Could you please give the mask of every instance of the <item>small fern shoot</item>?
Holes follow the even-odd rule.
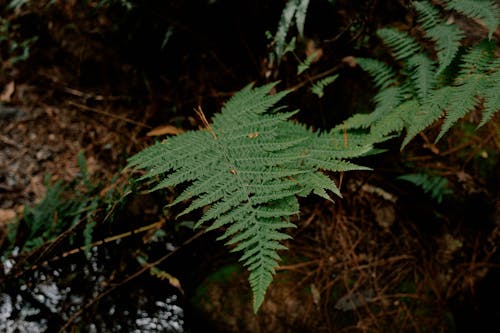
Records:
[[[422,173],[418,173],[416,174],[406,174],[398,177],[398,179],[404,180],[410,182],[419,187],[427,194],[429,194],[431,198],[435,200],[440,204],[445,196],[452,194],[454,192],[448,188],[448,181],[446,178],[439,176],[432,176],[428,174]]]
[[[240,259],[250,272],[249,280],[253,293],[253,306],[256,313],[262,303],[267,289],[271,282],[280,258],[277,251],[286,249],[282,242],[290,237],[285,230],[294,226],[289,217],[299,214],[298,196],[305,196],[312,192],[330,200],[330,193],[341,194],[334,182],[320,170],[341,171],[367,169],[351,163],[346,160],[363,155],[371,149],[371,145],[353,136],[348,146],[343,143],[342,134],[333,132],[319,134],[289,120],[293,112],[284,113],[273,107],[288,93],[283,91],[274,95],[269,94],[276,84],[270,84],[256,88],[249,85],[233,96],[213,119],[211,125],[206,121],[204,130],[187,132],[150,147],[129,159],[129,167],[148,170],[140,179],[151,181],[153,191],[187,182],[187,188],[174,200],[173,205],[189,200],[189,204],[180,216],[202,207],[209,207],[198,221],[196,227],[207,224],[209,230],[223,227],[225,231],[220,238],[233,247],[231,251],[242,252]]]
[[[322,79],[314,83],[311,89],[312,92],[320,98],[322,98],[324,94],[324,88],[325,88],[332,83],[338,78],[338,74],[334,75],[332,75]]]
[[[286,38],[293,21],[295,20],[296,26],[300,36],[303,36],[304,32],[304,28],[307,9],[309,4],[309,0],[288,0],[282,12],[277,31],[274,38],[275,46],[275,50],[276,58],[279,64],[281,59],[285,52],[286,42]]]

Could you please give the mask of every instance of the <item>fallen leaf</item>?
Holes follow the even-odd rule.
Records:
[[[7,224],[14,219],[17,215],[14,209],[0,209],[0,225],[5,225]]]
[[[10,81],[4,88],[4,89],[0,95],[0,102],[10,102],[13,94],[15,90],[15,85],[14,81]]]
[[[158,136],[170,134],[171,135],[176,135],[180,134],[184,132],[184,130],[171,125],[164,125],[155,128],[146,134],[148,136]]]
[[[373,301],[374,292],[370,289],[371,290],[364,290],[360,292],[354,293],[355,292],[350,292],[344,296],[340,298],[334,306],[335,309],[345,311],[350,311],[365,305],[366,304]]]
[[[319,304],[321,297],[320,293],[316,286],[313,284],[311,284],[310,287],[311,293],[313,300],[314,304]]]
[[[311,63],[315,63],[319,61],[323,55],[323,49],[321,48],[317,48],[316,42],[313,40],[311,39],[307,41],[305,53],[307,57],[312,56],[314,53],[315,55],[313,59],[312,59]]]
[[[342,59],[342,62],[346,63],[348,66],[353,68],[357,66],[357,64],[356,60],[354,56],[347,56]]]

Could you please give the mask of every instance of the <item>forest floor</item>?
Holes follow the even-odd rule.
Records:
[[[130,181],[131,173],[124,169],[128,157],[159,139],[201,126],[192,110],[201,104],[208,115],[213,114],[234,93],[253,80],[260,83],[276,78],[283,80],[279,88],[298,88],[288,101],[290,108],[301,108],[298,119],[316,128],[328,128],[369,102],[372,93],[359,71],[342,60],[352,55],[355,34],[320,44],[322,56],[316,76],[340,67],[342,85],[321,101],[310,93],[308,78],[297,78],[292,60],[278,69],[268,68],[266,43],[265,28],[275,26],[281,7],[266,6],[269,13],[256,27],[250,24],[262,9],[255,4],[206,6],[211,20],[201,15],[192,16],[189,7],[175,1],[156,10],[145,5],[132,16],[114,7],[100,8],[73,2],[38,8],[34,5],[4,16],[13,27],[10,38],[26,38],[36,34],[27,59],[13,63],[3,54],[0,75],[0,245],[4,251],[11,244],[22,245],[28,235],[21,233],[9,240],[9,228],[18,223],[25,228],[27,211],[43,203],[57,181],[69,186],[60,193],[62,206],[64,198],[96,208],[93,242],[91,254],[71,250],[80,246],[86,226],[80,221],[33,250],[3,257],[1,306],[15,305],[16,294],[37,311],[27,314],[18,309],[0,317],[17,326],[36,321],[48,332],[76,328],[101,331],[190,332],[265,332],[399,331],[468,332],[497,325],[500,269],[497,246],[500,242],[500,131],[498,118],[475,132],[475,113],[460,123],[437,146],[430,141],[439,129],[432,127],[399,153],[399,141],[386,143],[384,157],[362,160],[375,171],[332,175],[344,195],[333,203],[313,198],[305,198],[283,261],[258,316],[253,314],[247,276],[232,255],[215,240],[217,232],[204,236],[184,227],[190,220],[173,222],[175,214],[165,209],[165,196],[147,193]],[[439,202],[411,184],[397,179],[399,175],[432,170],[448,180],[449,193]],[[60,296],[56,301],[43,293],[48,281],[57,284]],[[346,10],[337,12],[339,31],[353,9],[346,6]],[[231,14],[234,31],[212,20]],[[338,36],[338,31],[325,31],[319,13],[315,27],[321,34]],[[175,27],[171,41],[165,38],[168,26]],[[51,223],[62,223],[62,215],[55,214]],[[75,209],[64,216],[81,216]],[[241,7],[249,15],[238,18]],[[152,34],[149,42],[140,35],[145,33]]]

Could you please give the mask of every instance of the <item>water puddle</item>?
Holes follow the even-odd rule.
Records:
[[[83,266],[73,263],[61,268],[47,267],[38,269],[23,277],[23,281],[9,281],[0,291],[0,332],[11,333],[58,332],[72,316],[107,289],[110,284],[107,268],[98,257],[97,249],[93,249],[93,254]],[[150,332],[184,333],[184,313],[179,296],[166,292],[162,286],[168,282],[158,280],[158,286],[151,285],[152,278],[145,274],[146,284],[139,279],[119,287],[100,300],[96,306],[85,310],[81,317],[74,319],[73,324],[83,332],[131,332],[135,333]],[[4,274],[8,274],[14,264],[15,258],[3,261]],[[154,293],[155,287],[160,291]]]

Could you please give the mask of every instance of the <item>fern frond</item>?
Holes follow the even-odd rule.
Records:
[[[338,74],[334,75],[332,75],[322,79],[314,83],[312,87],[311,91],[320,98],[322,98],[324,94],[324,88],[325,88],[332,83],[338,78]]]
[[[488,29],[488,38],[491,39],[493,34],[496,30],[498,28],[499,22],[500,11],[494,1],[484,0],[448,0],[444,2],[447,9],[454,10],[472,18],[477,18],[483,20],[485,25]]]
[[[377,35],[391,48],[396,59],[400,60],[404,60],[414,55],[420,51],[420,46],[411,36],[406,33],[393,28],[382,28],[377,31]]]
[[[397,86],[393,86],[379,91],[374,97],[376,104],[375,111],[365,114],[358,113],[349,118],[344,122],[344,126],[351,129],[362,128],[368,128],[391,112],[402,103],[404,96],[401,88]]]
[[[435,200],[439,203],[441,203],[444,196],[454,193],[448,188],[448,181],[446,178],[439,176],[433,176],[423,173],[417,174],[409,174],[403,175],[398,177],[398,179],[404,180],[412,183],[417,186],[422,188],[424,192],[428,194]]]
[[[427,1],[418,1],[413,4],[418,14],[418,21],[427,36],[435,42],[435,48],[437,52],[439,67],[436,72],[436,75],[440,74],[453,60],[459,49],[460,45],[460,41],[463,37],[463,33],[461,31],[456,25],[446,23],[441,17],[438,10]]]
[[[371,134],[377,141],[382,139],[388,135],[392,133],[401,133],[408,125],[412,120],[414,116],[418,111],[420,106],[416,99],[411,99],[406,101],[399,105],[386,115],[374,124],[371,128]]]
[[[479,125],[479,127],[483,126],[487,122],[493,117],[494,113],[498,112],[500,109],[500,70],[497,69],[497,71],[489,77],[482,95],[485,100],[484,105],[484,109],[482,113],[482,119]]]
[[[297,7],[295,17],[297,29],[301,37],[304,36],[304,32],[305,20],[308,7],[309,3],[309,0],[298,0],[297,3]]]
[[[233,251],[242,251],[241,260],[251,273],[249,279],[254,295],[254,311],[259,308],[278,264],[279,258],[277,251],[285,248],[280,242],[290,237],[283,231],[293,226],[289,217],[300,213],[297,197],[314,193],[329,199],[329,193],[340,194],[334,182],[323,174],[320,170],[337,171],[357,170],[365,168],[349,163],[346,159],[362,155],[371,149],[371,145],[358,139],[345,146],[339,144],[339,138],[330,133],[319,134],[288,120],[294,113],[272,112],[272,108],[287,92],[270,95],[276,84],[269,84],[258,88],[246,87],[230,99],[205,130],[181,134],[144,150],[129,160],[129,167],[147,169],[146,174],[141,179],[155,181],[154,190],[186,183],[186,188],[174,201],[172,205],[188,200],[192,201],[180,215],[186,214],[204,206],[210,206],[195,225],[209,224],[208,229],[227,227],[221,239],[227,240],[227,245],[235,245]]]
[[[481,74],[488,71],[492,68],[499,68],[495,64],[494,53],[496,49],[496,44],[493,42],[485,40],[474,47],[467,52],[461,59],[460,69],[459,74],[459,80],[466,80],[468,75],[477,74]]]
[[[427,99],[435,85],[435,78],[434,63],[424,54],[418,54],[413,56],[408,59],[408,68],[410,71],[410,76],[412,80],[413,85],[418,97],[421,102]]]
[[[408,144],[410,140],[441,117],[445,117],[441,131],[436,140],[440,139],[457,121],[482,103],[484,107],[481,125],[488,121],[499,108],[500,101],[499,94],[500,88],[498,71],[500,62],[495,56],[497,49],[496,42],[487,40],[482,42],[463,54],[460,43],[463,35],[456,24],[445,22],[439,10],[428,1],[413,1],[418,17],[418,22],[426,35],[434,42],[437,55],[437,64],[421,51],[420,44],[406,33],[392,28],[379,29],[378,36],[392,49],[395,58],[402,62],[403,67],[396,75],[390,68],[379,61],[360,58],[357,62],[374,77],[375,85],[381,89],[375,96],[376,108],[372,113],[355,115],[344,122],[345,128],[364,129],[370,128],[373,141],[382,140],[392,133],[400,134],[406,130],[402,148]],[[498,8],[491,1],[455,0],[446,0],[444,4],[447,9],[458,11],[468,16],[485,20],[491,34],[498,26]],[[396,80],[397,74],[403,79]]]
[[[419,133],[432,124],[442,116],[443,112],[449,104],[452,91],[452,87],[443,87],[433,92],[428,99],[423,102],[418,108],[413,119],[409,122],[404,140],[401,148],[403,148]]]
[[[400,104],[403,98],[403,94],[401,88],[396,85],[397,83],[395,71],[386,64],[380,61],[368,58],[356,58],[356,62],[361,68],[369,73],[372,77],[374,82],[374,86],[380,88],[379,92],[375,95],[374,100],[376,104],[376,108],[373,112],[366,114],[359,113],[354,115],[346,120],[343,125],[347,128],[355,129],[358,128],[368,128],[381,118],[391,111]]]
[[[479,102],[478,96],[483,90],[485,86],[485,77],[481,75],[470,75],[467,80],[461,85],[456,87],[452,90],[445,120],[442,126],[440,134],[436,137],[436,142],[440,140],[445,133],[461,118],[471,111],[475,109]]]
[[[418,22],[425,31],[429,30],[440,24],[442,20],[438,9],[433,6],[427,1],[414,1],[413,4],[418,14]]]
[[[297,74],[299,75],[303,73],[305,71],[309,69],[313,61],[317,56],[319,51],[316,50],[308,56],[307,57],[304,61],[299,64],[297,68]]]
[[[439,66],[436,72],[436,75],[440,74],[451,64],[458,52],[460,47],[460,42],[463,38],[463,33],[457,26],[453,25],[449,25],[445,23],[442,23],[428,30],[427,34],[430,38],[436,42],[436,48]]]
[[[373,79],[375,87],[382,89],[384,89],[392,85],[396,82],[396,75],[393,69],[386,64],[380,61],[374,59],[366,58],[356,58],[356,62],[360,67],[371,75]]]
[[[295,17],[296,27],[301,37],[304,33],[304,27],[307,9],[309,4],[309,0],[288,0],[282,12],[278,27],[276,34],[274,38],[275,42],[275,51],[277,58],[278,62],[280,61],[282,56],[283,56],[286,44],[286,38],[293,21]]]
[[[495,102],[496,96],[490,89],[494,89],[499,86],[497,82],[498,76],[493,74],[498,70],[497,61],[493,59],[494,44],[488,41],[484,41],[472,49],[463,56],[459,75],[451,91],[449,104],[447,107],[447,114],[440,133],[436,139],[437,142],[458,120],[477,107],[480,101],[480,97],[485,98],[486,112],[486,119],[496,111],[494,106],[498,106],[498,102]]]

